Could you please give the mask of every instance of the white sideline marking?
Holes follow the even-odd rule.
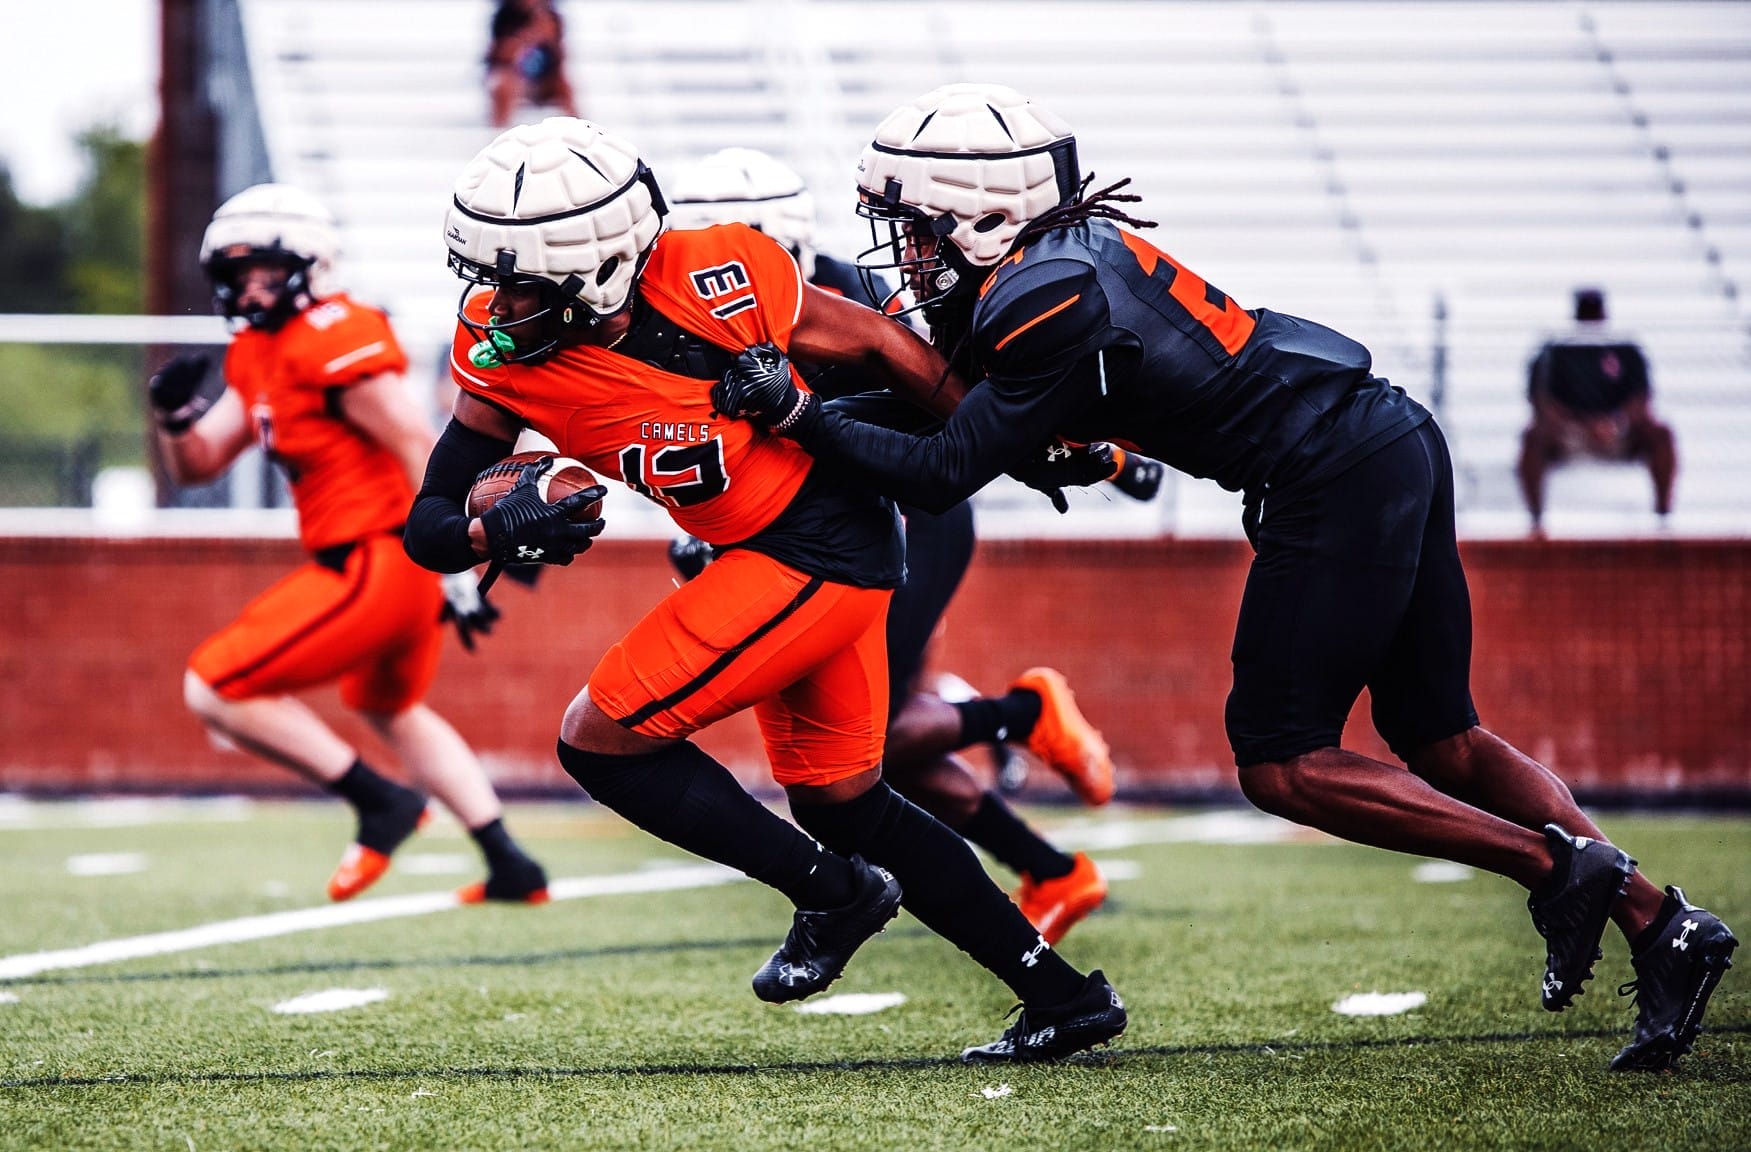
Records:
[[[1094,861],[1104,878],[1110,881],[1124,881],[1140,879],[1144,872],[1142,865],[1139,861],[1120,858],[1099,858]]]
[[[1422,883],[1446,883],[1461,882],[1471,879],[1475,874],[1474,870],[1465,865],[1450,861],[1434,860],[1417,865],[1412,872],[1412,880]]]
[[[431,853],[415,853],[395,856],[394,869],[406,875],[450,875],[465,874],[472,869],[471,857],[461,854]]]
[[[980,1089],[980,1095],[987,1099],[997,1099],[1013,1095],[1013,1088],[1007,1083],[1002,1083],[994,1087],[988,1086]]]
[[[1342,999],[1332,1004],[1332,1010],[1340,1014],[1352,1016],[1378,1016],[1402,1014],[1420,1007],[1427,1002],[1427,994],[1420,992],[1384,993],[1370,992],[1353,995]]]
[[[75,802],[37,802],[12,794],[0,794],[0,830],[60,829],[65,828],[107,828],[178,822],[233,822],[248,819],[253,811],[252,803],[243,797],[191,798],[159,798],[137,797],[95,798]]]
[[[216,922],[197,927],[105,941],[74,948],[0,957],[0,981],[29,977],[47,971],[83,967],[340,926],[436,913],[459,906],[453,891],[361,900]],[[1071,826],[1055,833],[1055,839],[1068,846],[1113,849],[1145,844],[1186,842],[1237,844],[1274,843],[1304,837],[1305,829],[1259,812],[1213,812],[1192,816]],[[550,899],[558,900],[708,887],[746,880],[744,874],[713,864],[699,864],[620,874],[560,879],[549,883]]]
[[[460,906],[454,892],[444,891],[348,902],[221,921],[186,929],[116,939],[75,948],[0,957],[0,980],[25,978],[45,971],[84,967],[339,926],[436,913]],[[740,873],[711,863],[660,871],[567,878],[549,883],[550,899],[559,900],[709,887],[747,879]]]
[[[307,1014],[336,1011],[362,1006],[387,999],[390,994],[387,990],[381,987],[365,989],[334,988],[299,996],[274,1005],[272,1011],[281,1014]]]
[[[1243,845],[1287,842],[1310,835],[1307,829],[1261,812],[1213,811],[1197,815],[1105,823],[1092,823],[1061,826],[1053,829],[1052,839],[1063,846],[1097,850],[1111,850],[1146,844],[1175,843],[1197,843]]]
[[[114,876],[143,872],[147,866],[147,858],[144,854],[135,852],[116,853],[95,853],[74,855],[67,858],[65,862],[66,871],[71,875],[81,877]]]
[[[801,1014],[834,1014],[857,1015],[870,1014],[903,1004],[907,998],[903,993],[891,992],[887,993],[847,993],[834,995],[796,1005],[796,1011]]]

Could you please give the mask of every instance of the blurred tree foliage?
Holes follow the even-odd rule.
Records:
[[[112,126],[96,126],[77,139],[86,161],[86,175],[72,198],[41,208],[19,201],[9,171],[0,165],[0,312],[139,314],[144,304],[145,144],[124,137]],[[0,343],[0,396],[4,397],[5,424],[0,429],[0,504],[56,502],[78,496],[89,483],[88,469],[98,464],[141,463],[146,458],[142,401],[143,349],[132,346],[24,344]],[[43,476],[59,477],[51,492],[44,492]]]

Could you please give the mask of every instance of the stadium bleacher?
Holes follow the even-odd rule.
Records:
[[[1654,371],[1657,407],[1679,435],[1681,468],[1673,532],[1707,534],[1751,529],[1751,322],[1741,290],[1751,269],[1751,6],[1720,3],[1362,2],[1219,4],[1096,0],[1083,2],[595,0],[565,4],[574,80],[585,113],[636,141],[659,175],[728,143],[764,148],[799,169],[817,192],[824,248],[848,257],[867,241],[850,208],[853,164],[874,125],[898,103],[942,82],[971,78],[1009,83],[1058,111],[1076,127],[1085,166],[1103,181],[1132,176],[1159,244],[1243,303],[1315,317],[1365,341],[1381,373],[1433,403],[1437,299],[1445,310],[1441,417],[1454,445],[1466,533],[1498,536],[1525,530],[1511,471],[1525,417],[1524,366],[1541,334],[1564,324],[1575,284],[1605,286],[1615,321],[1645,343]],[[434,374],[459,287],[445,268],[438,226],[455,173],[489,137],[481,75],[489,4],[430,0],[356,6],[343,0],[242,0],[248,56],[274,175],[327,198],[341,219],[353,286],[390,307]],[[1595,465],[1553,475],[1549,524],[1554,534],[1635,533],[1654,527],[1644,471]],[[1186,479],[1163,508],[1106,508],[1113,533],[1237,534],[1238,497]],[[983,500],[997,511],[1015,496],[995,491]],[[1029,534],[1059,527],[1030,517]]]

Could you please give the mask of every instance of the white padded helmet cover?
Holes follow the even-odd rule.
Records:
[[[671,205],[670,226],[680,228],[696,228],[737,221],[755,227],[799,254],[813,249],[815,217],[813,199],[799,173],[763,151],[740,147],[720,149],[691,166],[666,190]]]
[[[332,215],[320,201],[300,188],[281,183],[263,183],[246,188],[220,205],[204,233],[199,257],[204,268],[215,254],[240,245],[265,252],[284,251],[309,262],[307,284],[311,297],[320,299],[334,292],[335,263],[339,255],[339,242]]]
[[[562,284],[574,274],[584,282],[575,295],[597,314],[613,314],[627,302],[642,256],[655,239],[663,223],[649,187],[639,176],[640,162],[633,144],[588,121],[565,116],[508,129],[472,159],[456,182],[444,231],[450,250],[473,264],[495,268],[500,250],[514,253],[516,271]]]
[[[859,185],[879,198],[892,178],[900,184],[902,201],[934,218],[949,213],[957,222],[950,238],[973,266],[987,266],[999,261],[1024,225],[1060,202],[1061,196],[1053,157],[1046,147],[1073,136],[1067,123],[1013,89],[999,85],[962,83],[943,86],[894,111],[880,124],[859,165]],[[978,231],[977,224],[995,214],[1002,220]]]

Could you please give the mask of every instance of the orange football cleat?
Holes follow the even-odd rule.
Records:
[[[337,902],[350,899],[369,888],[387,872],[390,862],[390,855],[354,841],[348,847],[328,883],[327,890],[330,899]],[[425,826],[431,818],[429,807],[422,806],[418,818],[401,838],[403,841],[415,831]]]
[[[1064,876],[1037,882],[1024,874],[1016,902],[1024,914],[1049,944],[1055,946],[1074,925],[1103,903],[1107,893],[1107,883],[1097,867],[1086,854],[1079,852],[1074,855],[1074,869]]]
[[[1100,732],[1090,724],[1077,707],[1074,694],[1061,673],[1051,668],[1040,667],[1027,670],[1011,685],[1011,689],[1028,689],[1038,694],[1042,702],[1041,716],[1027,739],[1028,748],[1067,779],[1073,789],[1086,804],[1099,807],[1111,800],[1115,790],[1114,774],[1108,747]]]

